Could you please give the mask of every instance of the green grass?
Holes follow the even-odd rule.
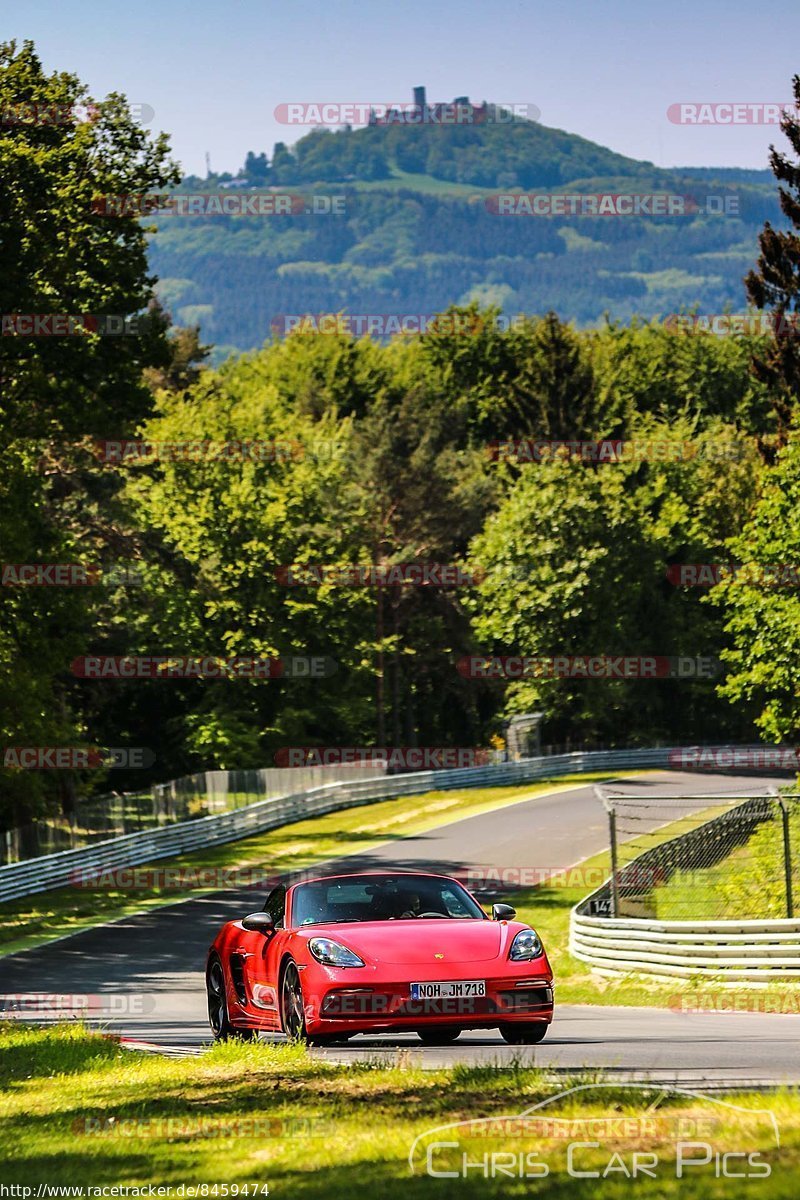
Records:
[[[214,869],[262,870],[266,874],[287,873],[330,858],[369,851],[376,846],[535,796],[608,778],[600,773],[561,777],[521,786],[427,793],[423,795],[397,798],[296,822],[278,829],[215,848],[140,866],[137,870],[177,868],[196,871]],[[67,887],[0,904],[0,955],[16,952],[68,934],[211,890],[196,888],[181,892],[155,886],[129,892],[118,888],[89,888]]]
[[[0,1031],[0,1179],[4,1185],[161,1186],[208,1184],[269,1185],[270,1196],[294,1198],[347,1196],[349,1200],[547,1196],[555,1198],[630,1196],[632,1183],[619,1169],[619,1161],[631,1164],[633,1151],[657,1153],[656,1178],[638,1177],[635,1194],[656,1198],[680,1192],[682,1200],[728,1198],[743,1182],[715,1176],[716,1159],[676,1180],[676,1138],[702,1139],[717,1153],[729,1150],[756,1154],[772,1169],[769,1178],[744,1180],[748,1197],[795,1197],[800,1173],[800,1098],[788,1092],[726,1096],[724,1103],[602,1083],[595,1074],[554,1078],[517,1060],[505,1069],[485,1066],[423,1071],[406,1059],[388,1067],[369,1062],[340,1067],[315,1058],[300,1046],[229,1043],[196,1058],[173,1060],[130,1052],[79,1027],[44,1030],[8,1026]],[[550,1171],[546,1178],[487,1178],[474,1169],[465,1179],[434,1179],[425,1173],[424,1149],[432,1141],[456,1138],[472,1162],[487,1153],[537,1152]],[[431,1135],[431,1130],[455,1122],[514,1116],[574,1085],[592,1085],[547,1107],[542,1115],[571,1119],[567,1138],[550,1136],[547,1129],[495,1129],[492,1138],[476,1136],[486,1125]],[[575,1169],[604,1171],[615,1152],[617,1169],[603,1179],[580,1179],[567,1175],[565,1140],[600,1143],[579,1149]],[[439,1149],[433,1159],[434,1168],[452,1169],[458,1161]],[[590,1132],[591,1117],[616,1122]],[[408,1156],[416,1138],[418,1142],[412,1175]],[[620,1130],[620,1117],[644,1120]],[[778,1148],[770,1114],[774,1114],[780,1139]]]
[[[473,196],[489,195],[503,189],[461,183],[438,178],[429,175],[404,171],[394,167],[390,178],[371,181],[353,181],[343,185],[358,191],[377,191],[381,192],[407,189],[415,192],[443,197],[449,196],[467,199]],[[328,184],[329,190],[333,190],[334,185]]]
[[[787,917],[782,825],[777,811],[773,818],[759,825],[746,843],[733,849],[725,858],[711,867],[677,872],[667,881],[653,890],[653,901],[659,919],[723,918],[728,919],[771,919]],[[800,902],[800,863],[796,854],[800,843],[800,812],[795,807],[789,817],[793,891],[795,910]]]

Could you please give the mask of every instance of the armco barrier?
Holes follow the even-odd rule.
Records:
[[[390,798],[436,790],[518,784],[575,773],[669,766],[677,749],[667,748],[581,752],[469,768],[430,771],[333,783],[252,804],[247,807],[119,837],[74,850],[68,850],[0,867],[0,902],[68,885],[80,871],[121,869],[236,840],[308,817]]]
[[[649,975],[688,977],[710,976],[732,981],[751,980],[800,979],[800,919],[780,919],[757,921],[659,921],[635,918],[619,919],[586,916],[578,913],[579,905],[571,914],[570,953],[595,968],[612,973],[641,972]]]
[[[0,832],[0,865],[53,854],[183,821],[193,820],[296,792],[310,790],[328,783],[368,778],[387,773],[384,766],[357,762],[283,768],[209,769],[153,785],[142,791],[89,796],[78,800],[71,814],[49,813],[41,819]]]

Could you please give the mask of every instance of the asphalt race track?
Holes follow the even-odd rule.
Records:
[[[685,1013],[668,1009],[559,1006],[556,978],[556,1018],[545,1042],[531,1047],[507,1046],[496,1032],[465,1032],[454,1046],[423,1048],[415,1035],[356,1037],[349,1045],[312,1051],[335,1062],[381,1057],[433,1067],[456,1062],[499,1062],[522,1058],[557,1070],[600,1066],[627,1078],[661,1078],[698,1084],[707,1081],[800,1081],[800,1015],[745,1013]],[[56,943],[0,959],[1,994],[37,993],[87,995],[95,1023],[133,1040],[157,1045],[169,1053],[193,1053],[209,1042],[203,975],[207,947],[222,922],[262,907],[264,895],[247,888],[185,901],[73,936]],[[412,838],[387,843],[372,852],[335,860],[348,870],[384,866],[433,869],[446,873],[488,866],[558,870],[608,846],[606,815],[590,785],[558,794],[533,798],[494,812],[465,819]],[[623,791],[652,791],[656,794],[757,792],[784,779],[651,772],[616,784]]]

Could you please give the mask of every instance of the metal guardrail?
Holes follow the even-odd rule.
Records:
[[[209,769],[153,785],[146,790],[129,793],[118,792],[79,798],[71,813],[49,813],[36,820],[0,831],[0,866],[70,850],[179,822],[201,818],[330,783],[387,774],[381,765],[343,764],[233,769]]]
[[[674,765],[676,748],[666,748],[580,752],[484,766],[413,773],[333,783],[261,801],[239,809],[117,837],[88,846],[0,866],[0,903],[71,884],[84,872],[123,869],[234,841],[312,816],[392,798],[433,791],[524,783],[568,774]]]
[[[729,980],[783,980],[800,978],[800,919],[780,919],[757,921],[657,921],[635,918],[605,918],[581,915],[576,907],[571,914],[570,953],[595,968],[614,974],[637,972],[658,976],[698,977],[707,976]]]

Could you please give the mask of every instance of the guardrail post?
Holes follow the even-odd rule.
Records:
[[[609,819],[609,828],[611,859],[611,899],[612,917],[616,919],[620,914],[618,876],[617,838],[616,827],[616,813],[612,804],[608,806]]]
[[[611,917],[616,919],[620,914],[618,879],[618,865],[616,819],[616,813],[614,807],[613,799],[602,786],[595,785],[594,790],[595,794],[605,807],[609,817],[609,836],[611,860],[611,876],[610,880],[611,894]]]
[[[788,802],[784,796],[778,796],[781,808],[783,832],[784,865],[785,881],[786,905],[786,916],[792,919],[794,915],[793,905],[792,869]]]

